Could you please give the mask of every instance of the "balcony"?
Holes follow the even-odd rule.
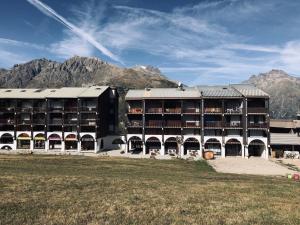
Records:
[[[77,118],[73,119],[65,119],[64,121],[64,125],[77,125],[78,120],[77,119]]]
[[[20,108],[16,108],[17,113],[18,112],[25,113],[31,113],[33,108],[29,107],[25,107],[24,108],[22,107],[18,107]]]
[[[128,121],[127,127],[142,127],[143,123],[142,121],[130,121],[129,123]]]
[[[179,120],[169,120],[165,121],[165,127],[168,128],[181,128],[182,126],[182,122]]]
[[[95,106],[88,106],[84,107],[81,107],[78,109],[82,112],[96,112],[97,111],[97,107]]]
[[[60,125],[61,126],[63,122],[63,120],[59,118],[60,119],[52,118],[54,119],[50,119],[49,124],[52,125]]]
[[[222,121],[206,121],[204,124],[205,127],[208,128],[219,128],[223,127]]]
[[[31,125],[32,123],[32,122],[29,118],[28,120],[26,119],[27,120],[23,119],[24,120],[21,119],[19,120],[17,120],[16,123],[18,125]]]
[[[165,113],[168,114],[181,114],[181,108],[165,108]]]
[[[146,113],[153,114],[162,114],[163,111],[162,108],[147,108]]]
[[[163,122],[160,120],[150,120],[145,122],[145,127],[152,128],[161,128],[163,126]]]
[[[55,113],[62,113],[64,109],[62,108],[64,107],[50,107],[49,110],[50,112]]]
[[[45,119],[34,119],[32,123],[32,124],[37,125],[45,125]]]
[[[224,111],[225,114],[242,114],[242,108],[226,108]]]
[[[248,128],[268,128],[268,123],[265,122],[251,123],[252,122],[248,123]]]
[[[222,108],[220,107],[207,107],[204,109],[204,113],[213,113],[211,114],[216,113],[222,113]]]
[[[201,125],[200,121],[185,121],[183,124],[184,127],[189,128],[200,128],[201,126]]]
[[[80,125],[85,126],[96,126],[97,125],[97,121],[99,120],[96,119],[83,119],[80,121]]]
[[[32,113],[45,113],[46,112],[46,108],[44,107],[34,107],[32,111],[34,112]]]
[[[200,113],[200,109],[198,108],[183,108],[183,110],[182,110],[184,114],[196,114]]]
[[[77,107],[65,107],[64,110],[64,112],[77,113],[78,109]]]
[[[242,128],[242,123],[239,121],[236,121],[232,122],[228,122],[224,123],[224,127],[229,128]]]
[[[263,114],[267,113],[267,109],[264,107],[248,107],[247,112],[250,114]]]
[[[143,109],[141,108],[131,108],[128,110],[128,114],[142,114],[143,113]]]
[[[11,118],[7,119],[0,119],[0,124],[5,125],[14,125],[14,118]]]

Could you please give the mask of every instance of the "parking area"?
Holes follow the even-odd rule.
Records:
[[[227,173],[244,174],[263,175],[280,176],[284,176],[289,173],[295,173],[295,171],[290,170],[287,168],[274,162],[275,161],[266,160],[262,158],[254,157],[252,157],[248,159],[233,157],[229,157],[225,158],[220,158],[213,160],[208,161],[211,166],[218,172]]]

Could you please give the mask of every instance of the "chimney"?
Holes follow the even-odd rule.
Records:
[[[178,82],[178,90],[183,91],[184,91],[183,86],[181,82]]]

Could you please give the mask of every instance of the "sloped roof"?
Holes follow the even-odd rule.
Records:
[[[271,119],[270,122],[270,127],[279,128],[287,128],[291,129],[300,128],[300,120],[296,120],[282,119]]]
[[[242,95],[237,91],[230,86],[198,86],[198,89],[203,97],[242,97]]]
[[[300,145],[300,138],[297,134],[287,133],[271,133],[270,136],[270,141],[271,145]]]
[[[236,84],[232,85],[229,85],[232,87],[243,95],[243,96],[248,97],[269,97],[269,95],[265,92],[258,88],[253,85],[245,84]]]
[[[91,87],[84,88],[78,87],[66,87],[54,89],[0,89],[0,98],[5,99],[17,99],[15,98],[24,99],[33,99],[54,98],[67,98],[88,97],[97,97],[101,95],[108,87],[109,86],[93,86]]]
[[[179,99],[184,98],[200,98],[200,94],[198,90],[195,88],[182,88],[184,89],[176,88],[145,88],[147,89],[131,90],[127,91],[126,99],[135,99],[139,98],[144,99],[167,98]]]

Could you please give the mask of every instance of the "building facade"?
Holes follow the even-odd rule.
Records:
[[[107,147],[106,145],[111,144],[110,137],[115,135],[118,124],[118,94],[116,90],[106,86],[92,86],[94,87],[80,88],[38,89],[0,89],[0,149],[26,149],[30,150],[61,151],[88,151],[96,152]]]
[[[239,156],[243,157],[258,156],[268,159],[269,151],[269,95],[254,86],[248,85],[230,85],[228,86],[203,86],[192,88],[186,88],[182,87],[174,88],[147,88],[144,90],[129,90],[125,98],[127,105],[127,152],[140,151],[144,154],[175,155],[182,157],[187,156],[195,156],[202,157],[203,152],[208,150],[213,151],[215,155],[222,157],[231,156]]]

